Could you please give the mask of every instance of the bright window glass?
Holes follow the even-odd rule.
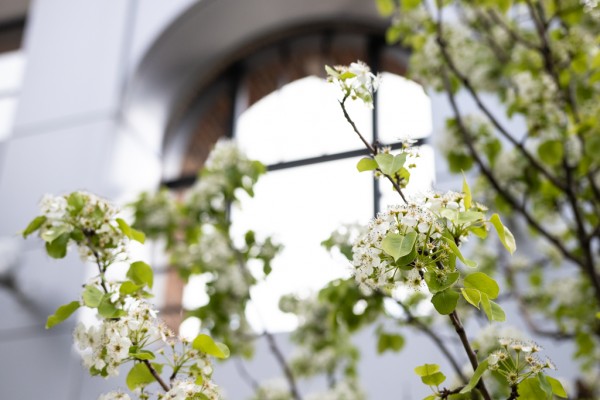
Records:
[[[313,157],[360,148],[361,142],[343,117],[339,104],[336,100],[339,90],[336,86],[320,78],[310,76],[293,82],[270,94],[256,103],[238,119],[235,136],[237,140],[251,158],[257,159],[267,164]],[[363,135],[371,141],[372,111],[359,102],[351,102],[348,106],[349,112]]]

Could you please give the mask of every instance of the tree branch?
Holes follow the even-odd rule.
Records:
[[[362,135],[349,115],[345,106],[345,102],[348,97],[344,97],[344,99],[340,103],[344,116],[349,124],[351,125],[354,131],[373,156],[377,155],[378,151],[376,147],[367,142],[363,135]],[[405,197],[399,184],[390,176],[384,173],[378,168],[377,170],[389,180],[392,184],[394,188],[399,194],[404,202],[408,203]]]
[[[165,382],[164,381],[148,360],[144,360],[142,361],[149,371],[166,393],[170,390],[170,386]]]
[[[477,357],[470,344],[463,326],[460,320],[456,311],[454,311],[448,315],[459,337],[471,364],[474,370],[476,370],[479,364],[477,358]],[[491,397],[485,385],[483,379],[480,379],[477,385],[477,387],[481,393],[485,400],[491,400]]]
[[[402,302],[396,299],[396,303],[401,306],[407,317],[407,323],[413,326],[422,332],[431,339],[438,348],[450,363],[452,367],[463,383],[467,383],[468,379],[464,375],[460,366],[441,338],[428,326],[412,314],[411,310]]]

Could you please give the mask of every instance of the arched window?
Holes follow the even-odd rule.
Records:
[[[278,40],[237,61],[189,102],[187,111],[182,113],[178,129],[172,129],[166,141],[168,162],[166,185],[174,189],[182,189],[193,183],[213,144],[222,136],[234,137],[249,156],[265,163],[270,171],[257,185],[255,198],[243,200],[242,211],[232,213],[233,224],[239,231],[252,229],[263,235],[273,235],[286,246],[267,280],[252,295],[271,331],[294,327],[277,309],[277,300],[281,294],[318,289],[332,279],[348,274],[347,265],[341,262],[335,263],[319,243],[343,224],[364,223],[386,205],[399,202],[389,186],[372,178],[370,173],[359,174],[354,166],[367,152],[344,117],[336,100],[337,89],[324,80],[324,65],[346,64],[361,59],[382,73],[383,82],[377,96],[374,111],[358,103],[350,105],[350,114],[367,140],[398,149],[406,139],[412,139],[419,148],[421,168],[417,168],[408,191],[422,191],[429,188],[433,179],[433,153],[426,143],[431,131],[431,111],[428,97],[418,84],[403,78],[406,54],[401,48],[385,46],[381,37],[367,30],[305,33]],[[192,279],[186,291],[184,306],[197,307],[202,301],[202,281]]]

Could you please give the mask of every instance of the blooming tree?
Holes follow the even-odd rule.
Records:
[[[409,327],[428,337],[453,370],[449,372],[425,359],[415,363],[416,378],[432,389],[427,399],[549,399],[568,396],[560,381],[547,373],[556,368],[536,343],[497,325],[476,332],[464,321],[481,317],[500,324],[508,318],[501,305],[503,296],[515,299],[531,334],[572,342],[582,370],[573,397],[590,400],[599,395],[598,379],[584,379],[599,373],[600,281],[598,254],[600,234],[600,134],[596,121],[600,83],[600,22],[597,2],[572,0],[435,0],[376,0],[382,14],[392,17],[387,40],[411,48],[410,74],[429,89],[445,92],[454,115],[448,121],[441,149],[452,171],[465,173],[476,182],[471,191],[465,176],[461,192],[427,193],[413,197],[404,195],[418,151],[406,144],[397,154],[365,139],[346,108],[350,101],[359,101],[372,108],[380,80],[363,62],[326,68],[329,81],[339,86],[341,113],[370,154],[356,165],[359,172],[370,172],[389,183],[398,195],[397,204],[378,214],[366,227],[346,227],[322,242],[326,248],[345,255],[352,270],[352,278],[334,280],[308,299],[289,295],[281,300],[280,309],[298,316],[299,324],[291,339],[297,345],[294,355],[284,355],[271,332],[253,332],[245,315],[252,303],[251,288],[270,274],[272,262],[281,247],[268,237],[260,238],[252,231],[245,232],[242,241],[232,238],[230,212],[242,191],[253,196],[253,186],[266,169],[259,162],[247,159],[231,141],[219,142],[193,188],[178,197],[165,190],[140,196],[134,205],[134,226],[128,225],[110,204],[90,194],[78,192],[62,197],[47,197],[42,203],[42,213],[24,231],[25,237],[37,231],[51,257],[63,258],[71,242],[78,247],[83,261],[95,264],[99,273],[85,285],[80,299],[59,308],[48,320],[49,329],[83,306],[95,310],[99,323],[90,326],[78,325],[73,336],[91,375],[115,376],[124,363],[132,363],[126,383],[138,398],[208,399],[219,398],[209,357],[253,356],[253,339],[264,337],[285,378],[280,381],[259,383],[250,378],[257,400],[303,399],[297,380],[324,374],[329,388],[306,399],[364,399],[357,374],[358,352],[351,335],[368,325],[376,325],[377,352],[400,351],[405,343],[404,327]],[[206,332],[189,341],[178,339],[158,318],[149,301],[153,280],[152,269],[142,261],[130,261],[127,249],[131,240],[144,241],[143,231],[150,238],[163,240],[170,262],[184,280],[199,274],[205,278],[209,302],[187,313],[200,319]],[[105,273],[116,263],[129,264],[125,279],[110,281]],[[465,116],[456,97],[469,96],[480,113]],[[460,344],[463,358],[453,353],[445,333],[449,328]],[[515,133],[507,127],[511,117],[522,122],[523,130]],[[131,395],[112,391],[101,399],[128,399]],[[529,249],[512,258],[517,241]],[[431,314],[420,313],[423,304],[430,304]],[[399,306],[401,313],[391,313],[387,304]],[[389,319],[400,326],[390,330]]]

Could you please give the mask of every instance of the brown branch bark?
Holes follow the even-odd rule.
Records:
[[[170,386],[164,381],[148,360],[144,360],[142,361],[149,371],[166,393],[170,390]]]
[[[345,97],[340,103],[344,116],[353,129],[360,139],[370,152],[373,157],[378,154],[377,148],[369,143],[360,132],[356,126],[356,125],[348,113],[345,104],[347,97]],[[394,188],[399,194],[404,202],[408,203],[403,193],[401,188],[397,182],[392,177],[388,175],[383,173],[380,169],[376,169],[383,175],[391,182]]]
[[[456,332],[460,339],[464,349],[474,370],[476,370],[479,364],[475,352],[474,352],[466,335],[466,333],[456,311],[454,311],[448,315],[454,327]],[[477,387],[485,400],[491,400],[491,397],[485,385],[483,379],[480,379],[477,385]]]

